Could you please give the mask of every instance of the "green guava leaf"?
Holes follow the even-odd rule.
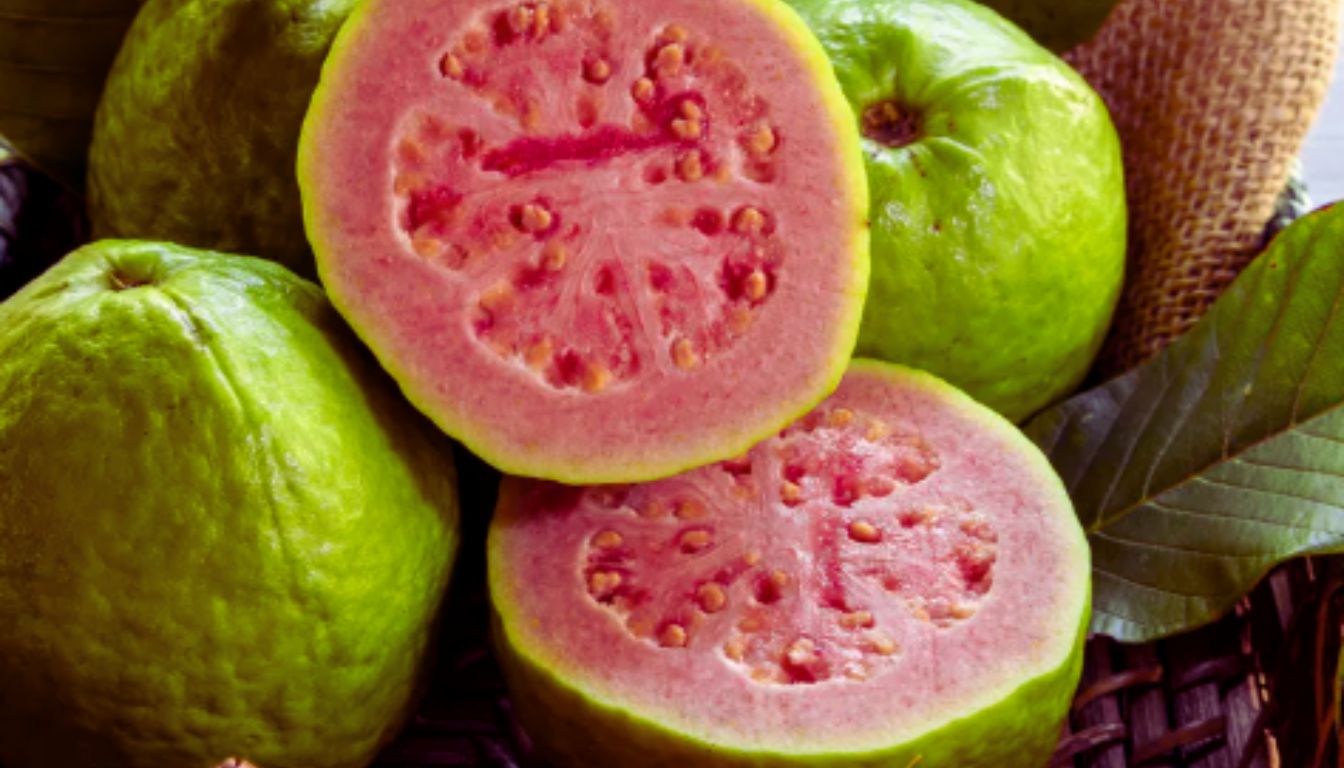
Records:
[[[81,187],[93,116],[107,72],[141,0],[0,0],[0,134],[29,159],[71,187]]]
[[[1023,28],[1043,45],[1057,52],[1065,51],[1090,39],[1098,30],[1118,0],[978,0],[983,4],[991,7]]]
[[[1344,551],[1344,205],[1303,218],[1280,235],[1187,335],[1145,366],[1044,412],[1025,430],[1049,456],[1068,489],[1092,545],[1094,577],[1094,631],[1125,641],[1146,641],[1207,624],[1232,607],[1272,566],[1300,554]]]

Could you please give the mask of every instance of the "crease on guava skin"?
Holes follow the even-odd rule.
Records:
[[[217,337],[209,323],[194,311],[190,303],[165,284],[159,283],[155,287],[181,316],[178,322],[190,330],[198,347],[217,373],[223,388],[233,400],[244,421],[253,428],[252,435],[260,444],[267,463],[266,494],[269,504],[269,515],[287,572],[290,598],[295,604],[304,605],[309,597],[302,588],[298,565],[287,526],[282,519],[281,508],[274,485],[277,476],[283,479],[286,491],[296,498],[301,495],[290,474],[276,471],[277,442],[265,426],[266,420],[258,416],[263,411],[238,383],[237,376],[222,353],[213,346],[212,341]]]

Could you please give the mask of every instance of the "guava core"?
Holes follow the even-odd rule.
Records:
[[[1074,70],[993,11],[968,0],[791,0],[819,36],[831,59],[863,134],[872,208],[872,278],[857,354],[921,368],[942,377],[1016,422],[1075,389],[1085,375],[1107,331],[1125,274],[1126,202],[1119,140],[1104,103]]]
[[[0,764],[7,768],[212,766],[236,754],[268,768],[353,768],[366,765],[409,715],[457,544],[457,501],[450,443],[404,401],[314,286],[270,262],[148,243],[106,241],[73,253],[0,306],[0,632]]]
[[[531,480],[505,479],[488,540],[489,587],[496,618],[495,637],[518,718],[544,757],[558,766],[636,765],[647,766],[871,765],[972,768],[1039,767],[1049,759],[1080,672],[1090,593],[1089,548],[1061,483],[1041,453],[1005,420],[938,379],[882,363],[856,361],[834,395],[807,416],[738,458],[645,484],[572,487]]]
[[[420,409],[489,462],[508,472],[575,482],[647,480],[738,453],[815,405],[835,387],[852,351],[868,277],[867,197],[856,127],[820,46],[793,11],[775,0],[365,0],[338,35],[305,124],[299,155],[305,219],[323,281],[336,305]]]

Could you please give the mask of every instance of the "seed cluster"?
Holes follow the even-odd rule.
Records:
[[[961,499],[926,499],[918,489],[941,467],[938,452],[902,427],[849,408],[821,408],[746,455],[674,479],[641,486],[604,487],[587,491],[580,506],[600,522],[587,543],[583,575],[591,598],[619,616],[630,634],[669,650],[713,644],[728,662],[757,683],[789,685],[868,678],[901,650],[901,638],[923,631],[942,631],[973,615],[991,586],[998,537],[989,521]],[[718,523],[747,506],[771,528],[787,528],[775,544],[768,538],[743,551],[742,541],[725,540]],[[815,563],[800,563],[788,545],[797,536],[813,536]],[[644,571],[658,572],[661,585],[670,573],[685,574],[682,585],[654,590],[644,586]]]
[[[613,45],[617,6],[567,0],[521,0],[481,9],[477,20],[439,52],[434,63],[444,87],[504,119],[512,129],[463,127],[433,109],[406,119],[395,153],[394,187],[410,253],[480,288],[462,309],[482,347],[532,373],[547,386],[595,395],[618,389],[647,370],[693,374],[733,347],[777,293],[786,273],[788,243],[758,188],[775,180],[782,141],[765,102],[754,94],[748,79],[708,36],[672,22],[655,31],[641,51],[623,51]],[[602,231],[642,224],[621,211],[564,193],[549,197],[539,189],[605,165],[635,168],[652,212],[643,254],[613,253],[594,241]],[[500,201],[498,193],[478,194],[501,177],[528,177],[524,198]],[[568,75],[532,64],[544,50],[548,61],[572,60]],[[693,197],[708,202],[694,208],[652,201],[686,199],[689,185],[702,185]],[[576,93],[570,110],[553,96],[557,92]],[[532,85],[519,87],[518,71],[526,71]]]

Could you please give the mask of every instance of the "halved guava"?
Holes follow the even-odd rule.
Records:
[[[1088,547],[1062,485],[1042,455],[1004,419],[932,376],[880,363],[857,360],[834,395],[811,413],[739,458],[646,484],[569,487],[535,480],[505,479],[487,547],[497,643],[519,719],[544,754],[559,765],[737,765],[1042,766],[1048,759],[1079,674],[1090,592]]]
[[[817,404],[839,381],[855,342],[868,277],[866,185],[856,128],[822,49],[793,11],[775,0],[509,0],[505,1],[369,0],[357,9],[333,45],[303,131],[298,162],[306,223],[323,281],[335,303],[418,407],[484,459],[512,473],[577,482],[643,481],[734,455]]]

